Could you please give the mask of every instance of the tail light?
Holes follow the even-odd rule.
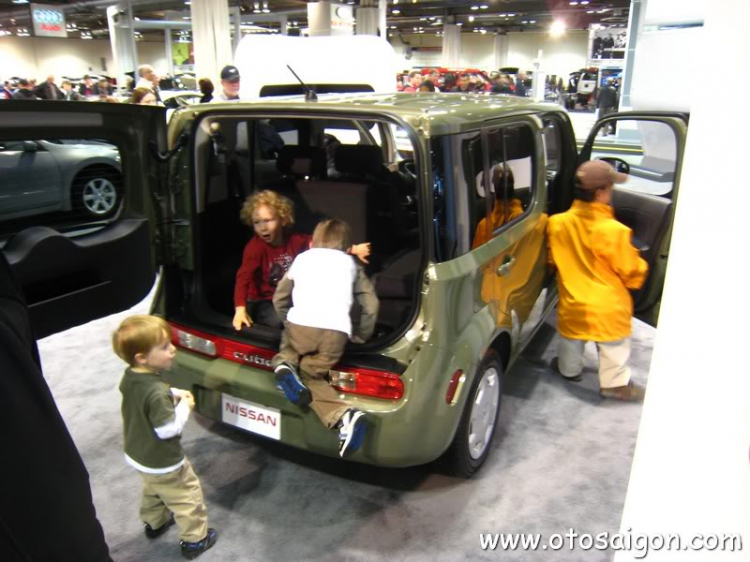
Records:
[[[170,322],[172,330],[172,342],[175,346],[215,358],[219,357],[239,364],[252,366],[267,371],[272,371],[271,359],[276,355],[275,351],[227,339],[175,324]],[[338,365],[330,371],[331,385],[337,390],[344,393],[393,400],[402,399],[404,392],[404,384],[400,377],[393,373],[363,368],[354,368]]]
[[[176,324],[170,323],[172,334],[172,343],[177,347],[190,350],[211,357],[217,357],[218,353],[218,347],[214,336],[191,329],[187,329]]]
[[[338,366],[330,371],[330,381],[332,386],[339,391],[346,393],[385,399],[398,400],[402,398],[404,393],[404,387],[403,382],[399,376],[393,373],[360,368],[348,368],[344,366]]]

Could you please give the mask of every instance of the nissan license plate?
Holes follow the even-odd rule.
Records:
[[[281,414],[279,410],[244,401],[222,392],[222,421],[248,431],[274,439],[279,440],[281,428]]]

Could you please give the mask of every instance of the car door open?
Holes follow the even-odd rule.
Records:
[[[145,298],[153,284],[157,265],[155,251],[160,239],[156,228],[167,221],[168,196],[160,191],[160,160],[156,155],[156,139],[164,138],[164,109],[93,103],[44,103],[8,101],[0,106],[0,142],[22,141],[51,143],[51,149],[61,145],[55,175],[62,186],[54,209],[29,206],[12,215],[0,216],[0,244],[24,291],[35,336],[40,338],[103,316],[127,309]],[[47,178],[49,174],[32,173],[14,178],[26,191],[49,190],[49,186],[32,184],[40,178]],[[12,195],[11,174],[3,175],[0,190]],[[101,216],[85,212],[105,204],[117,206]]]
[[[652,325],[656,326],[668,259],[674,211],[679,189],[679,180],[687,130],[687,118],[684,114],[655,112],[630,112],[610,115],[595,124],[580,154],[580,162],[592,159],[606,160],[620,171],[630,174],[627,183],[616,185],[612,203],[617,219],[633,230],[633,245],[639,248],[642,256],[649,264],[649,275],[644,286],[633,294],[635,316]]]

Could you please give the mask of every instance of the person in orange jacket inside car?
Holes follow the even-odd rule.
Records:
[[[649,266],[631,242],[631,230],[615,219],[611,203],[614,184],[627,181],[627,175],[615,171],[608,163],[601,161],[586,161],[577,170],[576,198],[569,211],[550,217],[548,229],[549,256],[557,270],[557,281],[559,292],[558,317],[558,331],[561,338],[558,350],[558,357],[553,360],[553,368],[568,380],[579,382],[582,378],[584,344],[588,341],[596,342],[599,353],[600,394],[605,397],[623,400],[641,400],[645,389],[630,382],[631,371],[628,365],[633,304],[629,289],[639,289],[644,284]]]

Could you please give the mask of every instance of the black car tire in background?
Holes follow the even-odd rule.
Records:
[[[485,461],[491,449],[494,436],[498,424],[503,385],[503,368],[499,355],[491,349],[485,356],[478,368],[469,392],[455,437],[442,459],[446,470],[453,475],[467,479],[477,472]]]
[[[73,181],[71,194],[73,211],[92,218],[105,218],[114,215],[122,200],[122,175],[118,170],[106,165],[104,166],[90,166],[80,171]]]

